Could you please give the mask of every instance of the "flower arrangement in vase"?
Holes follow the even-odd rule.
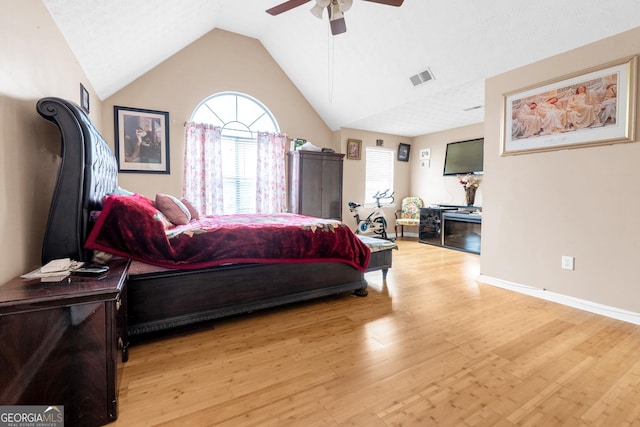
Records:
[[[479,186],[481,182],[481,177],[477,175],[473,174],[467,174],[463,176],[458,176],[459,182],[463,187],[465,191],[466,201],[467,206],[471,206],[474,204],[476,191]]]

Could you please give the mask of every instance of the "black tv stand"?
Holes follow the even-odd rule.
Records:
[[[423,243],[480,254],[481,232],[481,228],[482,216],[480,212],[481,208],[474,206],[446,205],[438,205],[420,209],[419,241]]]

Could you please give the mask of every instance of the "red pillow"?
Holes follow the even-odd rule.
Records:
[[[200,215],[199,214],[198,210],[187,200],[183,198],[181,201],[187,208],[189,211],[191,216],[191,220],[198,220]]]

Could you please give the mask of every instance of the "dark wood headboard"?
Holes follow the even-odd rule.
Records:
[[[41,116],[57,125],[61,134],[61,158],[42,248],[42,264],[54,259],[67,257],[81,261],[91,260],[91,251],[84,250],[84,243],[90,230],[90,212],[100,209],[103,196],[116,191],[118,184],[118,174],[117,161],[109,146],[86,114],[77,104],[60,98],[48,97],[38,101],[36,110]]]

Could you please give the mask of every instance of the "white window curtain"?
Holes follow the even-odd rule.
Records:
[[[214,125],[190,122],[186,124],[185,141],[185,150],[183,192],[183,196],[203,215],[223,214],[223,198],[222,153],[221,144],[221,128]]]
[[[287,139],[286,135],[281,133],[258,132],[257,145],[257,171],[256,194],[256,213],[280,213],[286,211],[286,189],[285,166],[285,154]]]

